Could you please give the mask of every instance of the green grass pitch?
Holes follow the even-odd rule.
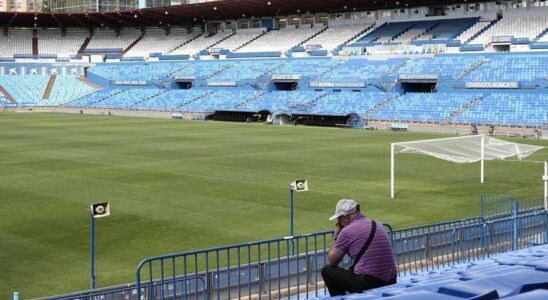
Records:
[[[542,163],[503,161],[486,162],[486,183],[479,184],[479,163],[460,165],[422,156],[396,155],[396,200],[389,199],[389,151],[391,142],[443,137],[439,135],[293,126],[282,127],[252,124],[90,116],[85,115],[0,113],[0,299],[10,299],[12,291],[20,291],[22,299],[70,292],[89,288],[89,205],[94,202],[111,201],[111,216],[97,221],[97,286],[102,287],[135,281],[134,270],[140,260],[150,256],[288,235],[288,184],[295,179],[309,179],[310,192],[296,194],[295,227],[297,234],[330,229],[334,225],[327,220],[339,198],[350,197],[360,202],[366,215],[400,228],[479,215],[480,193],[505,194],[526,197],[542,195]],[[547,160],[548,151],[541,150],[527,160]],[[522,142],[548,146],[548,141],[515,139]]]

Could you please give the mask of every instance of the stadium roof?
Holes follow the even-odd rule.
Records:
[[[424,6],[438,4],[461,3],[466,0],[447,0],[443,1],[427,0],[297,0],[221,0],[217,1],[156,8],[138,9],[118,12],[62,13],[26,13],[0,12],[0,25],[6,29],[12,27],[54,27],[58,28],[73,27],[99,28],[104,26],[112,28],[127,27],[178,25],[190,25],[211,20],[217,20],[282,15],[327,12],[334,12],[374,10],[385,8]]]

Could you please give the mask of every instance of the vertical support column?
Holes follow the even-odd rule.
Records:
[[[290,236],[288,242],[289,251],[288,256],[292,256],[294,252],[294,242],[293,238],[294,234],[294,190],[293,190],[290,185]]]
[[[13,295],[13,300],[19,300],[19,292],[14,292]]]
[[[542,176],[542,180],[544,180],[544,210],[548,210],[548,162],[544,162],[544,176]]]
[[[90,213],[91,219],[91,234],[90,241],[91,245],[90,249],[90,281],[91,289],[95,289],[95,219],[92,212]]]
[[[484,157],[485,153],[484,149],[485,145],[485,137],[486,136],[482,135],[481,140],[481,183],[484,183]]]
[[[391,197],[393,200],[394,196],[394,188],[395,190],[394,184],[395,186],[394,180],[395,182],[394,173],[394,162],[395,164],[394,157],[394,143],[392,143],[391,146],[391,167],[390,171],[391,177]]]
[[[518,250],[518,225],[519,225],[518,221],[519,209],[519,205],[517,201],[513,201],[513,213],[512,211],[513,219],[513,226],[512,245],[512,251],[514,251]]]
[[[290,236],[292,237],[294,234],[294,196],[294,192],[290,187]]]

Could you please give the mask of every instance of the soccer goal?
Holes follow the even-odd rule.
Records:
[[[484,183],[484,160],[504,159],[515,156],[520,160],[545,147],[510,142],[483,135],[471,135],[451,138],[434,139],[395,143],[391,143],[391,198],[395,198],[395,154],[400,153],[406,153],[426,155],[435,157],[440,159],[457,163],[469,163],[480,162],[480,182]]]

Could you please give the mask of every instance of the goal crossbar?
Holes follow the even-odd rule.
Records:
[[[432,156],[440,159],[457,163],[467,163],[480,162],[480,182],[484,183],[484,160],[504,159],[515,156],[520,160],[545,147],[510,142],[483,135],[470,135],[465,136],[446,138],[414,141],[395,143],[391,143],[391,198],[395,197],[395,153],[411,153]]]

